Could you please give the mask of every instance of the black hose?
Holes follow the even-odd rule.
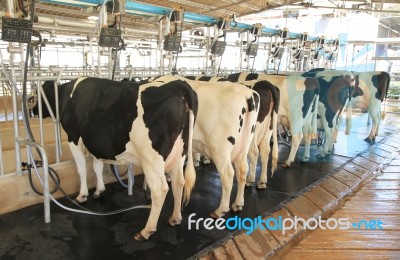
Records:
[[[31,170],[32,169],[32,165],[27,165],[29,182],[32,189],[35,193],[41,196],[44,196],[44,194],[38,190],[36,188],[33,182]],[[58,174],[53,174],[53,171],[52,174],[49,174],[49,175],[54,182],[54,183],[59,184],[60,182],[60,178]],[[51,194],[55,193],[59,188],[59,185],[55,185],[57,186],[49,193]],[[50,173],[50,169],[49,168],[49,173]],[[32,163],[37,163],[35,162],[34,162]]]
[[[31,43],[29,42],[27,45],[26,57],[25,59],[23,81],[22,108],[24,124],[30,141],[36,142],[31,129],[29,120],[28,116],[27,101],[27,78],[28,62],[30,54]],[[80,209],[88,211],[92,213],[95,213],[106,214],[102,212],[97,212],[86,208],[82,206],[74,200],[71,199],[65,191],[61,188],[60,183],[60,178],[56,171],[48,165],[49,176],[57,186],[49,193],[52,194],[59,190],[64,196],[68,200]],[[44,194],[36,189],[32,180],[31,165],[28,165],[28,176],[30,184],[34,192],[39,195],[43,196]],[[31,21],[33,22],[35,4],[35,0],[33,0],[31,8]],[[109,214],[113,214],[122,212],[126,209],[122,209],[107,213]],[[42,161],[43,158],[38,148],[36,149]],[[33,161],[34,166],[36,169],[36,163],[37,162]]]
[[[177,64],[179,53],[180,52],[182,52],[182,47],[180,44],[179,48],[176,53],[175,60],[174,68],[172,70],[172,75],[178,74],[177,68]],[[179,36],[182,37],[183,24],[183,20],[182,23],[180,25],[180,31]],[[176,27],[176,24],[175,25]]]
[[[114,80],[114,78],[116,66],[118,54],[118,51],[122,50],[122,49],[124,46],[124,42],[122,38],[122,35],[120,39],[120,40],[122,43],[120,47],[116,49],[115,50],[114,58],[114,62],[112,74],[112,80]],[[122,14],[120,14],[119,26],[119,30],[121,28],[122,16]],[[116,23],[116,17],[115,15],[115,18],[114,27]]]
[[[24,7],[24,5],[23,0],[20,0],[17,2],[19,10],[22,12],[22,18],[24,18],[28,16],[28,14]]]
[[[35,139],[32,132],[28,116],[29,116],[27,105],[28,100],[27,95],[27,79],[28,63],[30,55],[31,43],[29,42],[28,41],[27,45],[25,61],[24,66],[23,82],[22,105],[23,120],[26,131],[28,136],[28,140],[35,142]],[[57,178],[58,182],[55,182],[57,188],[58,186],[59,188],[59,181],[60,179],[58,175],[55,170],[50,167],[49,168],[49,174],[51,178],[55,181]],[[35,5],[35,0],[33,0],[31,6],[31,15],[30,19],[32,23],[33,21]],[[31,171],[28,171],[28,173],[30,181],[32,188],[36,193],[36,189],[31,181],[32,177],[31,175]],[[42,161],[42,156],[39,150],[40,149],[36,149]],[[53,191],[53,194],[56,190],[57,192],[57,189]]]
[[[127,184],[121,179],[117,168],[116,168],[117,166],[113,164],[110,164],[110,168],[115,178],[117,179],[121,186],[126,187],[124,188],[128,188],[128,184]]]
[[[32,31],[32,35],[39,38],[37,39],[39,40],[31,42],[31,46],[39,46],[37,45],[41,44],[42,40],[42,35],[41,37],[40,31],[33,29]]]

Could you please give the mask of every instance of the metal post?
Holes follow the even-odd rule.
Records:
[[[40,139],[40,143],[43,147],[44,145],[44,137],[43,120],[43,116],[42,118],[43,113],[42,112],[43,110],[42,105],[43,107],[42,98],[42,89],[38,83],[37,93],[38,99],[37,103],[38,102],[39,117],[39,121]]]
[[[27,145],[28,146],[32,146],[36,148],[41,155],[43,168],[43,183],[44,205],[44,219],[45,223],[50,223],[50,200],[49,185],[49,181],[48,174],[49,176],[48,160],[47,155],[44,148],[40,145],[32,141],[22,139],[18,137],[16,140],[19,143],[23,143]]]
[[[240,37],[239,47],[240,49],[239,62],[240,60],[239,66],[239,68],[240,72],[242,70],[243,60],[243,34],[241,34]]]
[[[163,24],[161,19],[159,22],[158,45],[157,48],[158,49],[160,61],[159,68],[160,74],[163,75],[164,73],[164,64],[163,49],[162,45],[163,43],[163,39],[162,26]]]
[[[58,84],[57,79],[54,83],[55,99],[56,106],[55,104],[56,111],[55,120],[53,121],[54,123],[55,128],[56,148],[56,162],[59,163],[60,163],[60,156],[61,152],[60,150],[61,144],[60,140],[59,113],[59,108],[58,89]]]
[[[13,85],[12,88],[12,99],[13,115],[14,137],[17,138],[19,137],[19,129],[18,114],[17,101],[18,103],[17,96],[17,91],[15,66],[14,62],[14,58],[15,54],[12,52],[10,52],[10,58],[11,76],[12,82],[9,82]],[[22,173],[20,144],[15,140],[15,145],[16,171],[17,175],[21,175]],[[13,47],[11,42],[9,46]]]
[[[133,165],[129,164],[128,167],[128,195],[133,195],[134,176],[133,167]]]
[[[11,17],[14,17],[14,1],[12,0],[7,0],[7,11]]]
[[[98,54],[97,69],[98,77],[101,78],[102,78],[101,71],[101,52],[100,48],[102,47],[98,46]]]
[[[4,167],[2,147],[1,138],[1,131],[0,133],[0,176],[3,176],[4,174]]]
[[[271,58],[272,40],[272,37],[268,37],[271,39],[269,39],[269,43],[270,44],[266,43],[266,47],[268,46],[266,64],[266,72],[269,73],[270,64]]]
[[[205,71],[205,75],[209,75],[209,49],[211,42],[211,34],[210,36],[211,32],[210,27],[207,27],[207,31],[206,44],[205,60],[206,60],[205,66],[206,70]]]
[[[112,77],[112,71],[113,63],[112,56],[113,58],[112,52],[112,48],[108,48],[108,79],[110,79],[111,81]]]
[[[248,30],[246,33],[247,37],[247,41],[246,48],[246,51],[248,47],[249,48],[251,44],[251,34]],[[247,64],[247,70],[249,73],[250,69],[250,56],[246,54]]]

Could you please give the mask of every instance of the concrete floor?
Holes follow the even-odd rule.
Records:
[[[180,259],[195,258],[204,252],[222,243],[238,231],[216,230],[188,230],[187,218],[192,213],[196,213],[196,218],[205,218],[218,206],[221,194],[220,180],[213,164],[201,166],[197,170],[196,184],[189,204],[182,211],[183,222],[179,227],[169,227],[166,223],[172,211],[172,194],[169,192],[159,220],[157,232],[146,242],[133,241],[133,236],[144,227],[149,213],[149,209],[140,209],[109,216],[93,216],[68,212],[52,204],[51,209],[51,223],[45,224],[43,220],[43,205],[36,205],[11,213],[0,216],[0,259],[165,259]],[[241,217],[253,217],[274,211],[303,190],[325,176],[329,175],[336,168],[344,164],[354,156],[366,149],[371,145],[363,141],[370,129],[366,126],[367,116],[363,115],[354,118],[351,136],[339,135],[334,154],[322,160],[316,159],[317,147],[313,145],[312,160],[308,163],[300,163],[296,161],[290,169],[284,169],[279,167],[273,178],[269,177],[267,190],[256,190],[254,186],[245,190],[245,205],[243,211],[237,214]],[[116,183],[107,185],[106,196],[99,201],[89,200],[85,206],[90,209],[104,212],[147,203],[141,188],[142,179],[140,175],[136,179],[133,196],[128,196],[127,191]],[[399,130],[398,118],[393,116],[386,120],[381,128],[379,140],[390,134]],[[280,160],[284,161],[290,148],[280,144]],[[231,196],[232,202],[236,192],[236,184]],[[70,206],[68,201],[64,199],[59,201]],[[236,215],[233,213],[227,213],[226,218]],[[302,156],[303,152],[301,148],[297,156]]]

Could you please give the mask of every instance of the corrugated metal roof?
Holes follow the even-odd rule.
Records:
[[[143,0],[141,1],[125,1],[129,4],[143,4],[170,9],[180,7],[189,12],[211,18],[217,20],[234,14],[238,17],[253,14],[259,13],[265,10],[281,7],[285,5],[301,7],[302,8],[330,8],[351,11],[352,5],[345,6],[344,3],[350,4],[354,4],[354,10],[365,8],[371,8],[377,13],[381,10],[381,23],[400,33],[400,4],[398,0],[385,0],[383,6],[381,0],[356,1],[354,0],[341,1],[335,0],[268,0],[207,0]],[[103,0],[88,0],[84,1],[68,0],[37,0],[35,9],[37,16],[55,19],[60,19],[66,22],[68,21],[82,23],[87,23],[89,16],[98,15],[98,11],[94,7],[99,4],[103,3]],[[155,33],[159,31],[159,20],[163,15],[133,11],[128,11],[123,18],[123,24],[124,28],[130,28],[138,31],[142,30],[151,31]],[[201,25],[186,22],[184,29],[189,29]],[[0,0],[3,11],[5,10],[7,0]],[[113,19],[110,16],[107,22],[112,23]],[[24,1],[26,5],[32,1]],[[138,33],[137,37],[145,36]],[[55,20],[54,25],[58,26]]]

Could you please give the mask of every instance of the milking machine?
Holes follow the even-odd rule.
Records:
[[[270,36],[270,47],[269,58],[270,62],[274,64],[273,70],[277,73],[279,73],[280,68],[281,64],[281,60],[285,51],[285,43],[289,32],[287,28],[284,28],[277,33]]]
[[[261,35],[263,26],[259,23],[255,23],[250,29],[246,29],[242,31],[239,33],[241,50],[241,57],[243,52],[245,55],[244,61],[247,62],[246,70],[250,72],[254,72],[254,68],[255,58],[256,58],[259,46],[259,38]],[[246,33],[246,40],[243,40],[243,34]]]
[[[214,26],[214,33],[213,37],[209,38],[209,44],[207,48],[207,53],[211,53],[211,57],[206,58],[211,60],[211,67],[214,71],[213,76],[218,76],[219,74],[223,55],[225,51],[226,45],[226,40],[227,30],[231,28],[231,21],[234,21],[234,27],[236,23],[233,16],[227,16],[220,19]],[[207,68],[208,70],[208,65]]]
[[[17,42],[21,44],[26,43],[26,55],[24,61],[21,56],[21,64],[23,61],[23,80],[22,103],[22,111],[23,121],[27,135],[26,139],[20,137],[18,131],[18,116],[14,113],[16,146],[17,173],[22,172],[21,165],[24,165],[28,171],[28,176],[31,186],[35,193],[44,196],[44,217],[45,223],[50,223],[50,199],[56,204],[65,209],[70,211],[94,215],[108,215],[120,213],[129,210],[143,208],[150,208],[150,205],[141,205],[109,212],[96,212],[83,207],[69,197],[60,185],[60,179],[56,171],[48,165],[48,160],[46,152],[42,145],[36,142],[30,126],[28,107],[27,106],[29,99],[27,95],[27,80],[28,64],[30,56],[32,44],[32,36],[37,36],[40,40],[33,43],[39,46],[41,39],[40,34],[32,28],[35,21],[35,0],[32,0],[30,8],[31,8],[29,20],[16,18],[13,17],[14,11],[13,0],[7,1],[8,13],[8,17],[2,17],[2,40],[10,42]],[[58,190],[71,202],[80,209],[74,209],[64,206],[51,195]],[[16,98],[18,90],[16,84],[14,68],[12,68],[11,77],[4,71],[12,87],[13,93],[13,97],[14,111],[16,111],[16,106],[17,102]],[[20,144],[26,144],[28,153],[28,163],[21,163],[19,154]],[[43,187],[43,192],[38,191],[33,184],[31,173],[31,169],[35,170],[39,181]],[[40,157],[40,161],[34,159],[31,147],[35,148]],[[51,192],[49,189],[49,175],[56,187]],[[50,108],[47,100],[44,95],[45,102],[48,107],[52,118],[56,118]],[[43,179],[39,173],[38,167],[43,167]],[[57,94],[58,84],[55,84],[55,90]],[[23,7],[23,1],[18,4]],[[108,37],[106,33],[104,37]],[[55,103],[58,104],[58,99]],[[40,84],[38,87],[41,88]],[[38,92],[41,93],[40,89]]]
[[[299,37],[297,39],[297,46],[292,48],[292,55],[291,53],[292,61],[293,65],[294,63],[295,71],[303,71],[305,66],[304,61],[306,57],[307,59],[306,52],[306,48],[305,46],[308,39],[308,33],[305,32],[305,33],[299,35]]]
[[[168,69],[170,74],[174,75],[178,73],[177,68],[178,57],[182,50],[181,42],[182,38],[182,34],[184,18],[184,9],[180,7],[173,8],[168,14],[164,16],[166,19],[166,27],[164,33],[160,37],[163,41],[163,50],[168,52],[160,59],[168,58],[169,64]],[[160,27],[162,26],[162,23],[160,19]],[[162,29],[160,28],[160,32],[162,33]]]

